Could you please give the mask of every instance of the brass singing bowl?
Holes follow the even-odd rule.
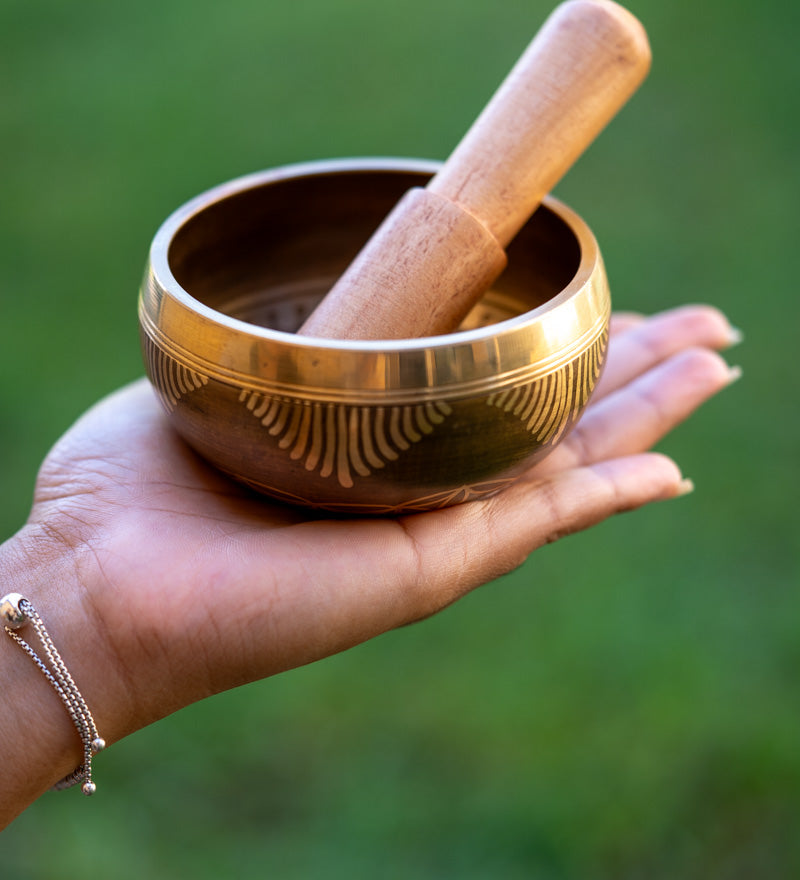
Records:
[[[222,185],[190,201],[167,219],[154,238],[138,305],[146,371],[174,427],[199,454],[231,477],[281,501],[340,512],[380,514],[432,509],[496,493],[554,447],[576,422],[597,382],[606,353],[610,300],[606,277],[596,241],[585,223],[561,202],[548,197],[508,249],[509,267],[455,333],[418,339],[378,341],[343,341],[300,336],[294,333],[399,198],[409,187],[424,185],[437,167],[435,163],[405,160],[341,160],[297,165],[259,173]]]

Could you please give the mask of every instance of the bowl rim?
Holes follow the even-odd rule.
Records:
[[[176,234],[187,222],[212,205],[249,189],[296,178],[370,171],[435,173],[442,163],[431,160],[396,157],[353,157],[295,163],[246,174],[208,189],[181,205],[164,220],[151,242],[148,265],[139,300],[141,328],[163,348],[200,373],[208,373],[257,390],[268,384],[271,389],[289,392],[300,386],[331,400],[346,395],[341,376],[353,373],[353,359],[359,363],[358,372],[363,374],[363,359],[375,360],[371,374],[386,372],[389,362],[421,360],[423,373],[430,374],[433,363],[436,375],[422,385],[440,391],[443,385],[458,385],[461,393],[472,394],[488,383],[494,388],[519,382],[521,374],[541,374],[557,368],[596,341],[606,330],[611,307],[602,259],[595,237],[581,217],[564,203],[548,194],[541,204],[564,221],[577,240],[580,256],[578,268],[564,289],[544,303],[527,312],[489,325],[445,334],[408,339],[340,340],[295,334],[245,322],[214,309],[192,296],[177,280],[169,264],[169,248]],[[324,369],[335,365],[340,375],[310,388],[306,382],[287,382],[278,375],[254,377],[242,364],[220,358],[219,344],[213,352],[187,348],[182,339],[201,328],[242,336],[255,346],[276,345],[293,361],[325,360]],[[515,337],[534,328],[549,339],[550,357],[537,359],[535,366],[515,342]],[[582,334],[575,337],[574,313],[577,300],[591,299],[593,319]],[[463,356],[474,364],[478,349],[486,366],[466,382],[462,369],[452,367]],[[419,370],[404,371],[417,377],[408,382],[388,383],[396,392],[420,391]],[[361,392],[387,394],[387,381],[378,381],[376,388],[361,388]],[[513,357],[500,357],[504,339]],[[388,370],[397,379],[397,371]]]

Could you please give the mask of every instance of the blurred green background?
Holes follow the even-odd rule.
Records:
[[[590,222],[604,250],[617,308],[655,311],[689,301],[715,302],[745,331],[745,343],[730,354],[745,376],[663,444],[698,485],[694,496],[625,516],[538,552],[524,567],[437,617],[326,661],[194,706],[114,747],[96,766],[103,794],[89,802],[74,793],[45,796],[4,833],[1,875],[10,880],[78,878],[549,878],[784,878],[800,876],[800,579],[798,571],[797,200],[798,74],[795,3],[637,0],[630,5],[649,29],[655,61],[647,84],[556,190]],[[158,225],[177,205],[214,184],[253,170],[308,159],[361,154],[444,158],[552,8],[548,0],[367,0],[80,2],[3,0],[0,4],[0,322],[0,448],[2,499],[0,538],[10,536],[25,520],[37,465],[60,433],[97,398],[141,374],[134,303],[149,241]]]

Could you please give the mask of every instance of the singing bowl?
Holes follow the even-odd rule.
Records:
[[[199,454],[231,477],[280,501],[338,512],[380,514],[433,509],[499,492],[558,443],[578,419],[598,380],[606,353],[610,298],[600,252],[590,229],[570,208],[548,197],[508,249],[508,268],[455,332],[415,340],[343,341],[300,336],[294,333],[406,189],[425,184],[438,166],[434,163],[408,160],[343,160],[296,165],[258,173],[222,185],[188,202],[165,221],[153,240],[139,302],[140,331],[147,374],[174,427]]]

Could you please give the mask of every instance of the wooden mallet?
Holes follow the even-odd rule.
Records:
[[[554,11],[453,153],[426,187],[408,191],[298,332],[304,335],[346,339],[396,339],[452,332],[506,266],[505,248],[547,194],[638,87],[649,70],[651,55],[646,33],[636,17],[611,0],[568,0]]]

